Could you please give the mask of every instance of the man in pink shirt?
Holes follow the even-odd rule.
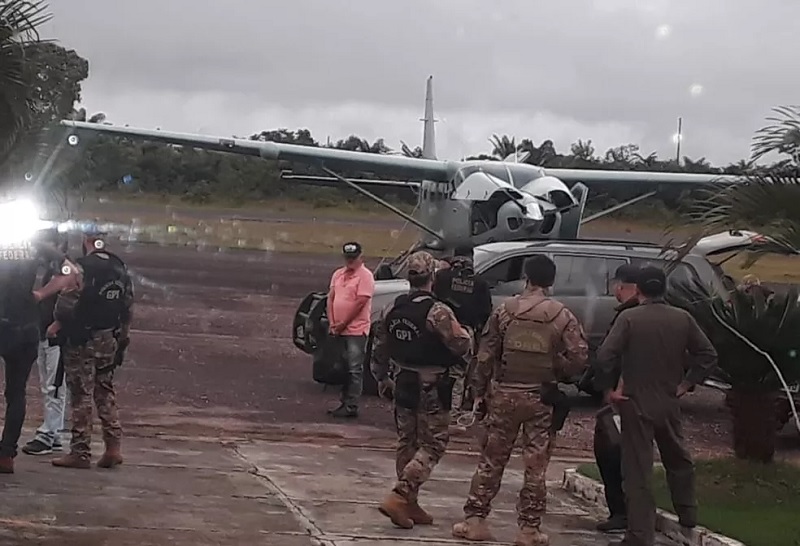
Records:
[[[350,242],[343,245],[343,256],[346,264],[334,272],[330,284],[327,305],[327,314],[330,325],[330,331],[339,347],[339,354],[345,365],[346,379],[343,385],[340,406],[328,412],[335,417],[358,417],[358,400],[362,392],[362,380],[366,346],[370,328],[371,304],[374,291],[374,280],[372,272],[363,264],[361,244],[354,242]]]

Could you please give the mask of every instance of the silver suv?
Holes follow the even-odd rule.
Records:
[[[576,240],[550,240],[490,243],[474,248],[474,270],[489,283],[495,307],[508,297],[519,294],[525,285],[522,276],[524,259],[537,254],[547,254],[557,265],[557,275],[551,294],[567,306],[583,322],[592,355],[604,338],[618,304],[610,289],[610,281],[618,267],[625,264],[665,266],[670,257],[656,244],[615,240],[580,239]],[[743,250],[752,245],[757,235],[751,232],[730,231],[702,239],[667,278],[671,283],[696,279],[717,293],[726,295],[735,288],[735,283],[710,257]],[[325,339],[328,326],[326,316],[326,292],[317,292],[306,297],[296,312],[293,328],[294,344],[306,353],[321,357],[321,340]],[[403,260],[394,265],[379,267],[375,273],[376,280],[372,311],[373,321],[377,320],[380,310],[400,295],[408,291],[408,283],[403,278]],[[376,394],[377,389],[369,369],[370,340],[365,361],[364,393]],[[724,389],[728,384],[721,370],[717,370],[707,381],[708,386]],[[571,379],[579,389],[593,395],[591,382],[582,376]]]

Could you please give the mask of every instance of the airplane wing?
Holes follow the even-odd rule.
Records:
[[[451,178],[457,170],[457,166],[451,162],[391,155],[374,154],[319,147],[190,134],[74,121],[70,120],[62,120],[61,125],[72,129],[74,133],[97,133],[120,137],[179,145],[215,151],[228,152],[254,156],[272,160],[284,160],[311,165],[324,166],[330,169],[348,169],[380,172],[384,175],[445,182]]]
[[[625,171],[545,168],[542,170],[546,176],[553,176],[565,182],[602,183],[624,182],[648,184],[676,184],[701,185],[719,183],[731,183],[740,182],[742,178],[734,175],[702,174],[637,171]]]

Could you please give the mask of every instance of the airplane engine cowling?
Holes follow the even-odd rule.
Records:
[[[579,204],[564,182],[557,178],[552,176],[544,176],[527,183],[520,190],[543,198],[555,205],[557,210],[562,212],[573,208]]]

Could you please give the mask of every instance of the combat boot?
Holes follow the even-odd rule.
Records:
[[[11,457],[0,457],[0,473],[7,474],[14,474],[14,459]]]
[[[380,512],[391,520],[393,524],[401,528],[410,529],[414,527],[414,522],[411,518],[409,512],[409,505],[406,499],[399,494],[393,491],[384,500],[379,507]]]
[[[414,524],[425,525],[431,525],[433,522],[433,517],[420,507],[416,498],[415,498],[408,501],[408,506],[407,513]]]
[[[452,533],[453,537],[473,541],[494,541],[494,538],[485,519],[480,517],[469,517],[464,521],[453,524]]]
[[[97,463],[97,466],[101,468],[111,468],[123,463],[123,459],[120,450],[120,440],[110,440],[106,442],[106,449],[104,453]]]
[[[76,453],[72,452],[64,456],[53,460],[51,462],[53,466],[65,468],[89,469],[91,466],[88,456],[82,456]]]
[[[521,527],[518,532],[513,544],[516,546],[549,546],[549,536],[541,532],[538,527]]]

